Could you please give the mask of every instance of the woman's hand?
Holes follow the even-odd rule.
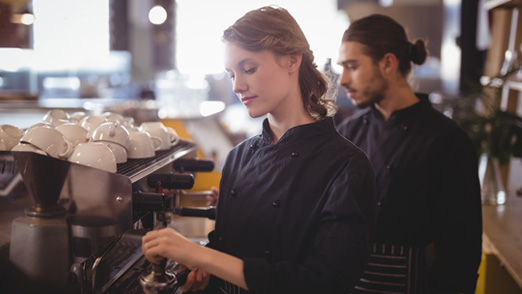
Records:
[[[192,270],[187,277],[186,287],[183,288],[201,289],[207,286],[209,281],[209,274],[213,275],[237,285],[240,287],[248,290],[243,272],[244,268],[243,260],[231,255],[206,247],[201,246],[187,239],[171,228],[167,228],[148,232],[142,239],[142,252],[149,261],[160,265],[162,258],[174,260]]]
[[[193,269],[188,275],[185,284],[180,287],[180,289],[184,292],[193,291],[204,290],[207,286],[209,282],[210,278],[210,274],[203,270],[197,269]],[[183,267],[180,267],[181,271]]]
[[[150,231],[142,238],[142,251],[145,257],[151,262],[158,264],[160,263],[162,259],[167,258],[178,262],[185,265],[192,270],[193,268],[193,257],[197,255],[197,250],[201,248],[200,246],[187,239],[172,228],[165,228],[165,229]]]

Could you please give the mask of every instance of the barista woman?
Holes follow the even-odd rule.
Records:
[[[251,117],[267,116],[263,123],[262,133],[242,142],[229,153],[222,174],[215,231],[209,234],[209,247],[202,247],[188,240],[171,228],[148,232],[143,239],[143,253],[152,262],[158,263],[164,258],[169,258],[187,266],[191,270],[184,290],[198,290],[205,289],[206,293],[335,293],[349,293],[360,276],[368,256],[373,232],[375,195],[373,171],[364,153],[337,133],[329,113],[333,103],[325,97],[327,82],[313,62],[313,54],[303,33],[294,18],[283,8],[265,7],[248,12],[224,32],[226,70],[230,76],[234,91],[245,106]]]

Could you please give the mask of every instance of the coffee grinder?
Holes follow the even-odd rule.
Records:
[[[28,192],[34,204],[25,210],[25,215],[12,221],[12,225],[9,258],[13,276],[14,286],[23,292],[30,292],[37,291],[41,293],[66,293],[70,262],[68,225],[65,217],[67,209],[57,204],[71,163],[32,152],[12,152],[17,167],[21,175]]]

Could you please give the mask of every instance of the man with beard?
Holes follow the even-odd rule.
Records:
[[[355,293],[474,293],[477,279],[477,272],[481,259],[481,241],[482,231],[480,190],[475,149],[466,134],[451,120],[432,108],[427,95],[415,95],[407,80],[412,64],[423,64],[428,54],[423,40],[410,43],[402,26],[388,16],[372,15],[352,23],[343,35],[338,62],[343,68],[339,84],[346,88],[349,97],[358,108],[368,108],[339,125],[338,131],[365,151],[374,168],[377,185],[377,218],[373,251],[362,278],[356,286]]]

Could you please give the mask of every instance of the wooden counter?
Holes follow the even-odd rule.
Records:
[[[507,271],[520,288],[522,288],[522,198],[513,195],[509,195],[504,205],[493,206],[491,205],[483,205],[483,222],[484,250],[488,253],[495,254]]]

